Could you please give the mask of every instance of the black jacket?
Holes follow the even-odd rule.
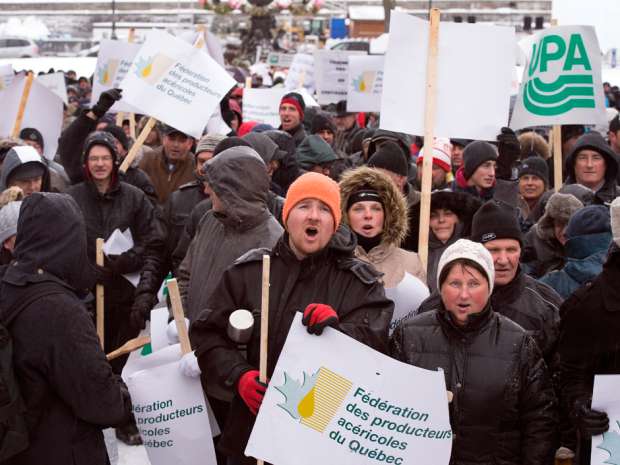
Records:
[[[559,308],[562,302],[561,297],[550,287],[537,281],[524,273],[520,270],[513,281],[504,286],[495,286],[491,298],[491,303],[496,312],[509,318],[527,331],[538,344],[547,363],[551,363],[555,351],[559,330]],[[419,313],[430,311],[439,308],[441,304],[441,299],[438,293],[434,293],[422,303]]]
[[[86,116],[86,113],[81,113],[62,133],[59,140],[58,153],[60,160],[66,171],[72,184],[76,184],[84,181],[83,154],[83,144],[88,135],[95,130],[98,122]],[[144,192],[155,206],[157,203],[157,195],[154,187],[146,173],[137,167],[131,165],[125,174],[121,174],[121,180],[136,187]]]
[[[271,272],[270,277],[268,377],[271,377],[296,312],[301,312],[311,303],[330,304],[339,314],[339,330],[383,353],[387,352],[388,328],[393,313],[393,303],[385,297],[383,287],[378,280],[378,273],[371,267],[353,257],[355,241],[351,232],[344,226],[337,231],[326,248],[302,261],[297,259],[288,245],[288,234],[284,234],[272,251],[256,249],[239,258],[223,275],[222,279],[208,300],[207,308],[190,328],[190,337],[203,373],[226,389],[235,392],[230,414],[235,421],[226,426],[218,447],[227,454],[240,455],[246,446],[255,418],[235,391],[237,383],[242,373],[259,367],[260,317],[256,316],[252,338],[248,345],[246,360],[227,336],[228,317],[236,309],[261,309],[261,286],[262,254],[271,254]]]
[[[393,357],[403,362],[430,370],[440,368],[444,371],[447,389],[455,395],[449,406],[452,430],[455,436],[450,463],[454,465],[540,465],[553,463],[555,432],[557,425],[557,404],[545,363],[535,343],[520,326],[495,312],[489,307],[469,320],[465,327],[457,326],[443,307],[406,321],[393,334],[391,351]]]
[[[613,251],[604,265],[602,273],[593,281],[574,292],[563,304],[561,308],[562,321],[558,347],[560,363],[560,383],[563,408],[568,412],[573,411],[576,401],[584,401],[589,405],[592,394],[595,375],[620,374],[620,287],[620,250],[614,245]],[[590,459],[590,441],[581,439],[581,463],[588,464]]]
[[[305,138],[307,134],[304,128],[303,124],[300,123],[300,125],[293,129],[289,131],[289,130],[285,131],[286,132],[291,136],[294,142],[296,147],[298,147]],[[277,129],[283,130],[281,126]]]
[[[115,377],[100,347],[92,319],[80,299],[82,289],[89,287],[92,282],[92,272],[86,256],[86,234],[84,222],[76,204],[69,196],[57,194],[33,194],[24,201],[19,221],[15,254],[16,259],[5,272],[0,287],[0,322],[9,327],[13,341],[15,373],[27,408],[26,418],[30,433],[30,448],[8,463],[13,464],[63,464],[102,465],[109,463],[101,429],[120,425],[129,421],[131,405],[128,394],[121,381]],[[53,291],[17,312],[19,305],[43,287]]]
[[[122,232],[129,228],[133,236],[134,247],[126,252],[128,260],[127,268],[119,271],[123,274],[142,271],[141,280],[159,280],[160,277],[151,271],[147,272],[142,270],[148,261],[160,263],[160,257],[164,242],[164,233],[160,222],[157,217],[156,209],[143,192],[135,187],[123,182],[115,182],[107,193],[101,194],[90,180],[71,186],[67,193],[73,197],[83,213],[87,230],[87,248],[90,261],[95,264],[96,238],[107,240],[116,228]],[[112,284],[105,287],[105,295],[106,305],[114,303],[130,304],[133,300],[134,288],[123,276],[117,275]]]

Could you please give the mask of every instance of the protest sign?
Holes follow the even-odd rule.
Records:
[[[347,99],[348,65],[350,56],[357,55],[365,55],[364,51],[345,51],[323,50],[317,50],[314,54],[314,75],[318,102],[322,105],[336,102]]]
[[[57,95],[66,105],[68,102],[64,73],[60,72],[55,73],[47,74],[37,76],[37,80],[46,87]]]
[[[353,465],[385,463],[439,465],[447,465],[451,456],[452,437],[444,376],[442,372],[425,370],[396,361],[328,327],[321,337],[310,336],[301,322],[301,312],[295,317],[263,401],[245,452],[249,456],[255,457],[278,465],[315,465],[319,463],[336,463],[340,465]],[[413,384],[417,395],[410,395]]]
[[[510,89],[515,61],[515,29],[484,24],[465,24],[440,22],[437,64],[437,81],[435,133],[456,138],[495,140],[502,126],[506,126],[508,118]],[[389,45],[385,58],[381,115],[381,128],[410,134],[423,135],[425,131],[425,93],[426,89],[427,51],[429,44],[429,22],[395,10],[391,15]]]
[[[267,63],[271,66],[278,67],[287,68],[291,67],[295,55],[293,54],[282,53],[274,52],[269,52],[267,59]]]
[[[44,140],[44,156],[51,161],[55,156],[61,131],[63,118],[63,102],[57,95],[35,79],[32,83],[20,128],[35,128],[41,132]],[[7,136],[12,132],[17,115],[26,79],[23,75],[17,75],[10,86],[0,93],[0,108],[2,108],[3,116],[0,120],[0,135]]]
[[[195,138],[200,138],[207,123],[220,101],[236,82],[219,64],[205,52],[169,34],[156,30],[151,32],[136,55],[130,71],[126,75],[120,86],[123,90],[123,99],[143,113],[155,118]]]
[[[306,88],[310,93],[314,93],[315,89],[314,72],[314,56],[309,54],[296,53],[285,80],[284,87],[289,90],[293,90],[302,87]]]
[[[12,82],[14,77],[14,73],[13,68],[11,64],[0,64],[0,91],[1,91],[8,87]]]
[[[287,90],[282,88],[275,88],[259,89],[249,88],[244,90],[243,101],[243,121],[255,121],[262,123],[269,124],[274,127],[280,126],[279,107],[280,101]]]
[[[601,77],[601,65],[600,50],[594,29],[589,26],[562,26],[544,30],[520,43],[528,56],[510,126],[517,129],[541,125],[586,124],[602,124],[606,122],[604,98]]]
[[[178,361],[147,370],[137,371],[126,380],[132,400],[134,416],[150,461],[152,465],[167,465],[171,464],[192,465],[217,465],[208,414],[199,379],[183,376],[179,370]]]
[[[594,436],[592,439],[591,460],[591,465],[597,465],[620,464],[620,398],[618,394],[620,391],[620,375],[596,375],[594,381],[592,404],[593,409],[607,413],[609,420],[609,430],[601,435]]]
[[[348,83],[346,99],[348,111],[357,112],[363,111],[372,112],[379,112],[381,108],[381,99],[383,88],[383,78],[384,56],[349,56]]]
[[[93,79],[92,93],[91,102],[97,102],[101,93],[112,88],[118,88],[131,67],[134,57],[140,48],[140,44],[129,43],[124,41],[103,39],[100,44],[100,47]],[[114,104],[110,111],[113,112],[135,112],[135,108],[127,104],[124,98]]]

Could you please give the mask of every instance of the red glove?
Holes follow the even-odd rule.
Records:
[[[259,370],[252,370],[247,372],[246,372],[240,377],[237,388],[240,395],[243,400],[253,414],[256,415],[262,403],[267,387],[267,385],[259,381]]]
[[[308,333],[312,334],[321,335],[325,327],[330,326],[335,328],[338,323],[338,316],[335,310],[330,305],[313,303],[308,305],[304,311],[302,322],[307,328]]]

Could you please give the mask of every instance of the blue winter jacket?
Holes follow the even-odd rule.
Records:
[[[612,240],[612,235],[608,232],[579,236],[569,239],[565,245],[565,250],[567,257],[567,264],[560,270],[553,271],[543,276],[539,281],[548,285],[554,289],[561,297],[565,299],[571,295],[577,289],[601,273],[603,264],[606,258],[609,247]]]

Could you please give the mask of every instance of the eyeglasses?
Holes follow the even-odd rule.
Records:
[[[88,161],[91,162],[95,163],[100,162],[109,162],[113,160],[113,157],[109,155],[104,155],[106,156],[101,156],[97,157],[97,156],[92,157],[88,157]]]

